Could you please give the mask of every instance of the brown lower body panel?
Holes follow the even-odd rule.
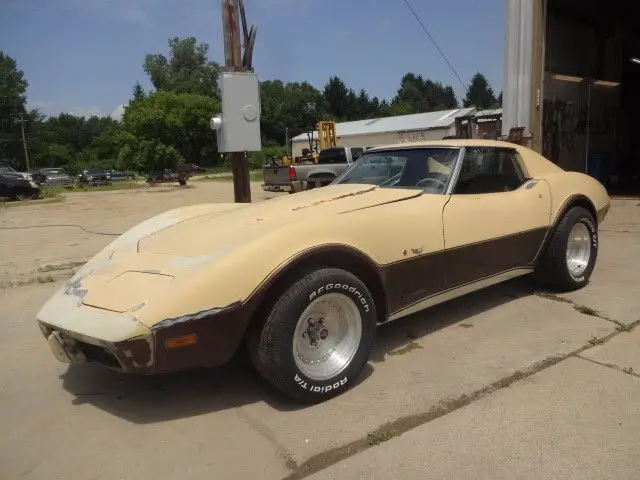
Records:
[[[393,313],[424,299],[449,289],[477,281],[487,277],[517,268],[530,266],[544,240],[547,231],[546,227],[531,230],[486,241],[480,242],[438,252],[414,257],[385,266],[382,273],[385,290],[387,294],[388,312]]]

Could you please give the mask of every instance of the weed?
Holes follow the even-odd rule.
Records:
[[[623,367],[623,372],[629,374],[635,373],[633,372],[633,367],[625,367],[624,369]]]
[[[594,336],[589,341],[590,344],[594,346],[596,345],[603,344],[604,342],[603,340]]]
[[[380,428],[372,432],[367,435],[367,441],[369,446],[373,446],[378,445],[391,439],[397,435],[391,431],[384,428]]]
[[[623,324],[618,324],[616,327],[616,331],[620,333],[625,332],[631,332],[633,328],[631,326]]]
[[[590,307],[583,305],[573,305],[574,309],[579,312],[583,314],[598,317],[600,317],[600,313],[594,309]]]
[[[46,275],[48,276],[38,276],[36,280],[37,280],[38,283],[42,284],[51,283],[55,282],[55,278],[51,275]]]
[[[36,272],[43,273],[54,272],[72,269],[81,266],[86,262],[80,261],[72,261],[68,262],[59,264],[48,264],[38,268]]]

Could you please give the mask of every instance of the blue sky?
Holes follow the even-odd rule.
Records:
[[[210,44],[210,59],[223,63],[223,49],[219,0],[0,0],[0,48],[17,60],[30,85],[27,92],[29,105],[51,115],[65,110],[77,114],[110,114],[130,98],[133,85],[139,80],[146,90],[151,86],[142,68],[146,53],[167,53],[169,36],[195,36],[199,42]],[[320,89],[332,74],[340,76],[353,89],[365,88],[373,97],[392,98],[402,75],[409,71],[452,85],[460,100],[463,89],[401,0],[245,0],[248,21],[258,25],[257,43],[254,53],[254,67],[261,80],[278,78],[287,81],[307,80]],[[484,73],[497,94],[501,89],[504,19],[503,0],[409,0],[460,75],[467,82],[476,71]]]

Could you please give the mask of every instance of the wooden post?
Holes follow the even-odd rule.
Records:
[[[19,122],[21,123],[21,134],[24,152],[25,157],[26,169],[28,173],[30,170],[30,163],[29,159],[27,143],[26,142],[25,129],[24,125],[25,123],[24,114],[23,116],[21,113]]]
[[[238,0],[221,0],[222,12],[222,19],[224,38],[225,60],[226,71],[239,71],[243,70],[241,48],[242,44],[240,35],[239,22],[239,7]],[[248,160],[246,152],[231,152],[230,155],[232,166],[234,189],[235,203],[251,203],[250,177]]]

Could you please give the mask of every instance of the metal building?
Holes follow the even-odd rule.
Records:
[[[458,108],[458,109],[370,119],[336,123],[336,145],[341,146],[358,146],[369,147],[387,144],[431,140],[439,140],[446,136],[455,135],[455,118],[472,115],[477,111],[473,108]],[[301,156],[303,148],[309,148],[309,141],[312,132],[299,134],[292,139],[292,156]],[[313,131],[313,139],[318,139],[318,133]]]
[[[613,192],[640,192],[640,121],[636,112],[640,111],[640,31],[635,24],[633,2],[620,0],[505,0],[505,44],[503,70],[503,135],[507,134],[512,127],[524,127],[532,147],[547,156],[565,169],[586,172],[597,178]]]

